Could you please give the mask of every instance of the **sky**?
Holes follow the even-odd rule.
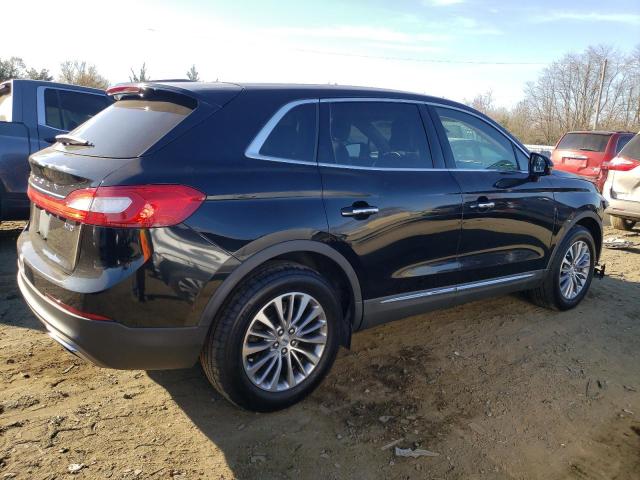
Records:
[[[2,36],[0,58],[19,56],[31,67],[48,69],[56,76],[63,60],[84,60],[97,66],[99,72],[113,83],[127,81],[132,67],[137,70],[145,61],[151,78],[183,78],[194,63],[203,81],[312,83],[372,86],[424,93],[463,101],[491,89],[496,104],[509,107],[521,100],[526,82],[534,80],[545,66],[569,52],[580,52],[590,45],[607,44],[628,53],[640,44],[640,0],[595,1],[591,0],[543,1],[451,0],[264,1],[175,0],[135,1],[23,0],[2,6]]]

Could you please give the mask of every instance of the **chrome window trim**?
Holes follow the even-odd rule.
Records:
[[[469,290],[482,287],[512,282],[529,278],[534,277],[537,272],[528,272],[526,273],[512,275],[474,282],[459,284],[447,287],[426,290],[390,298],[380,301],[380,304],[385,304],[394,302],[411,300],[430,296]]]
[[[338,97],[334,98],[315,98],[294,100],[285,104],[271,117],[254,138],[245,151],[245,156],[254,159],[305,165],[320,165],[318,166],[361,170],[384,171],[459,171],[517,173],[528,173],[528,170],[466,169],[404,168],[393,168],[365,167],[313,162],[291,159],[261,155],[259,152],[267,138],[280,120],[292,109],[299,105],[313,103],[374,102],[405,103],[419,105],[427,105],[459,111],[473,116],[494,128],[502,135],[515,147],[528,157],[531,153],[520,146],[516,140],[493,120],[484,118],[472,111],[438,102],[410,99],[383,97]],[[319,123],[317,127],[317,134],[320,128]]]
[[[99,93],[73,89],[48,86],[38,86],[36,92],[37,121],[38,126],[46,127],[61,132],[68,132],[66,131],[46,124],[46,118],[44,98],[45,90],[49,89],[52,90],[67,91],[75,93],[79,93],[103,97],[104,95]],[[108,104],[105,108],[109,106]]]
[[[308,161],[269,156],[260,154],[260,150],[268,137],[279,122],[289,111],[298,106],[306,104],[319,103],[319,98],[313,99],[304,99],[292,101],[287,103],[277,110],[265,124],[254,138],[245,151],[245,156],[254,159],[305,165],[316,165],[316,161]],[[316,126],[316,138],[319,130],[318,117],[318,112],[316,112],[317,123]]]

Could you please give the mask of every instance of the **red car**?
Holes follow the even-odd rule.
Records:
[[[619,153],[622,148],[634,137],[634,133],[623,131],[577,131],[567,133],[560,139],[552,153],[552,160],[556,169],[576,174],[585,177],[596,185],[601,192],[607,177],[608,162]]]

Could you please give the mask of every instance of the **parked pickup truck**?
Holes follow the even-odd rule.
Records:
[[[0,220],[14,220],[27,219],[29,215],[29,201],[27,197],[27,181],[29,173],[28,159],[29,155],[55,142],[55,136],[72,130],[112,103],[103,90],[44,81],[24,80],[10,80],[0,83]]]

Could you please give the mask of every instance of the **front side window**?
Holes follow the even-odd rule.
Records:
[[[309,103],[295,106],[285,114],[268,136],[260,149],[259,154],[264,156],[290,160],[313,162],[315,154],[316,140],[317,107],[316,103]]]
[[[429,168],[433,166],[425,132],[417,105],[406,103],[382,102],[333,102],[330,107],[330,137],[335,163],[340,165],[371,168]]]
[[[44,93],[45,115],[45,124],[56,129],[70,131],[91,118],[110,104],[109,99],[105,96],[87,93],[46,88]]]
[[[444,129],[456,167],[460,169],[495,170],[509,171],[520,170],[512,144],[506,137],[495,128],[484,121],[472,115],[456,110],[444,108],[435,108]]]

